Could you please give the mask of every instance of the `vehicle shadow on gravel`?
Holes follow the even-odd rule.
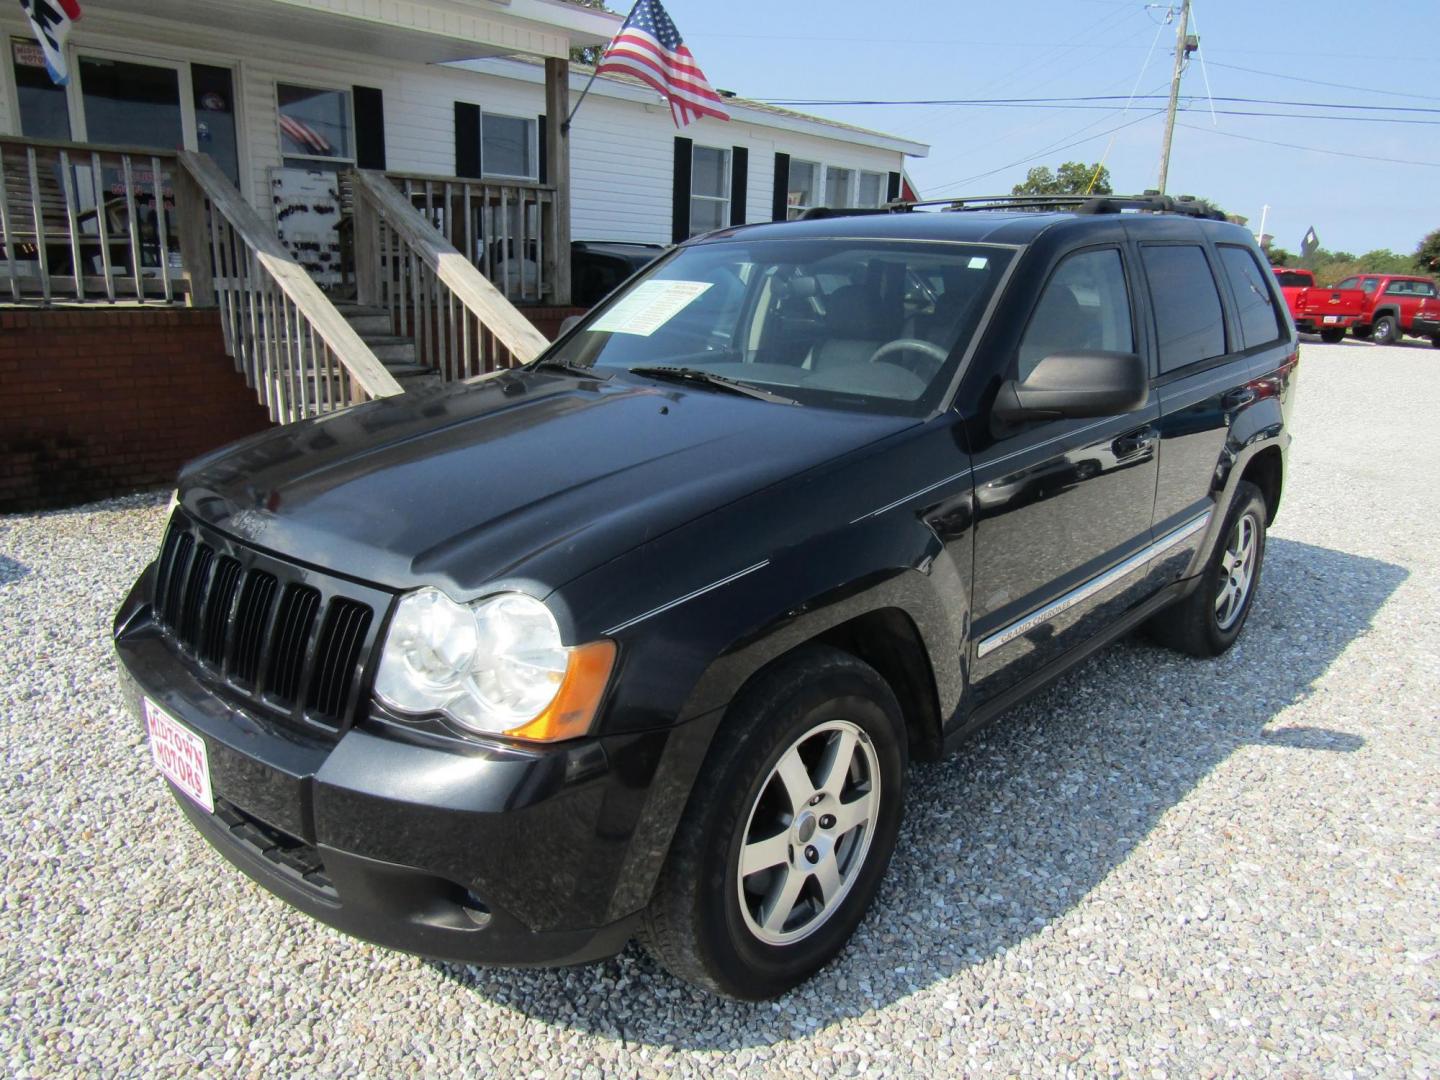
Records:
[[[1356,752],[1365,740],[1351,733],[1304,726],[1270,726],[1288,706],[1306,699],[1332,663],[1369,628],[1377,611],[1408,575],[1399,566],[1273,536],[1269,542],[1262,588],[1241,641],[1220,661],[1195,661],[1132,638],[1104,651],[1044,694],[1011,712],[945,762],[914,767],[901,841],[882,892],[846,952],[813,980],[773,1003],[743,1004],[707,996],[674,979],[634,944],[618,959],[582,969],[524,972],[436,964],[445,977],[482,999],[516,1009],[537,1023],[636,1044],[691,1049],[725,1049],[772,1044],[887,1005],[999,954],[1063,917],[1128,856],[1160,820],[1234,751],[1255,745],[1302,753]]]

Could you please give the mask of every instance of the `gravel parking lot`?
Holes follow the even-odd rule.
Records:
[[[1289,482],[1248,632],[1221,662],[1194,662],[1136,640],[1121,643],[991,729],[948,763],[918,767],[900,849],[877,905],[843,959],[782,1001],[749,1007],[704,997],[669,977],[635,947],[611,963],[561,972],[452,968],[373,948],[308,921],[231,869],[186,826],[152,766],[137,723],[121,712],[108,639],[110,614],[159,543],[164,497],[134,497],[53,514],[0,518],[0,819],[5,851],[0,899],[0,1061],[10,1075],[155,1073],[280,1074],[736,1075],[744,1071],[802,1075],[1430,1075],[1440,1071],[1440,349],[1305,344]]]

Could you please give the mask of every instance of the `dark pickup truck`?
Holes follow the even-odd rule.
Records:
[[[485,964],[573,964],[613,955],[637,934],[675,974],[718,993],[761,999],[801,982],[842,949],[876,894],[897,842],[910,760],[930,760],[1132,627],[1197,657],[1217,656],[1241,634],[1259,587],[1267,530],[1281,502],[1298,348],[1273,278],[1249,233],[1191,206],[1144,198],[965,200],[718,230],[667,253],[526,367],[468,384],[418,391],[264,433],[187,466],[158,556],[121,606],[113,631],[126,693],[186,818],[230,861],[297,908],[359,937],[419,954]]]

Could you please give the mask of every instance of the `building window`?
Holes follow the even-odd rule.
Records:
[[[42,49],[36,40],[16,38],[11,42],[12,62],[18,98],[21,134],[30,138],[70,140],[71,134],[66,88],[53,83],[48,74]]]
[[[184,144],[179,70],[171,65],[143,63],[82,55],[79,59],[79,72],[87,141],[104,144],[144,146],[172,150]]]
[[[729,223],[729,166],[730,150],[695,145],[692,157],[690,235],[695,235],[723,227]]]
[[[816,205],[819,188],[821,167],[819,163],[792,159],[789,172],[787,202],[789,219],[798,218],[803,211]]]
[[[825,181],[825,205],[834,208],[845,208],[853,205],[853,194],[854,170],[831,166],[826,168]]]
[[[328,163],[354,163],[353,139],[351,127],[352,108],[350,91],[277,84],[278,115],[284,164],[289,167],[310,168],[324,167]]]
[[[855,206],[865,208],[881,207],[885,201],[887,178],[885,174],[876,172],[860,171],[858,195]]]
[[[538,126],[535,120],[501,115],[484,112],[481,119],[482,136],[481,159],[483,172],[487,175],[533,179],[537,178],[537,142]]]

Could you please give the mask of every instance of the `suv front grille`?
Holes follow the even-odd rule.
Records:
[[[375,616],[388,602],[388,594],[280,561],[199,528],[177,511],[170,522],[158,561],[153,609],[155,618],[183,653],[233,692],[308,728],[337,732],[346,728],[365,686],[365,669],[374,644]]]

